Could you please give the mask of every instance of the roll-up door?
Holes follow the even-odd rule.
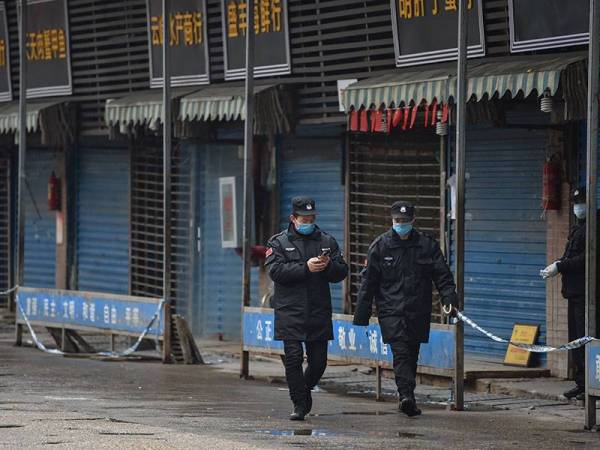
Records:
[[[349,153],[350,234],[350,254],[348,258],[351,267],[350,278],[350,290],[352,305],[356,305],[356,299],[360,284],[360,272],[364,266],[369,246],[376,237],[391,228],[390,206],[396,201],[403,200],[411,202],[416,206],[417,226],[420,230],[431,233],[437,239],[439,235],[440,223],[440,164],[436,156],[436,151],[439,145],[436,141],[437,137],[433,135],[421,142],[397,142],[393,143],[353,141]],[[440,311],[436,301],[434,311]]]
[[[541,218],[542,170],[546,154],[547,130],[508,129],[473,127],[467,130],[466,170],[468,175],[466,184],[465,289],[465,313],[483,327],[500,336],[510,336],[515,323],[531,323],[540,325],[541,331],[538,342],[545,343],[546,301],[546,282],[539,277],[539,269],[546,266],[546,222]],[[507,345],[495,343],[466,326],[465,335],[465,348],[467,352],[487,357],[503,358]]]
[[[51,288],[55,286],[56,243],[56,213],[48,210],[48,180],[55,168],[56,162],[56,154],[54,150],[42,148],[27,148],[26,179],[24,197],[25,220],[24,247],[24,285],[30,287]]]
[[[163,155],[159,142],[139,144],[133,149],[131,171],[131,258],[130,263],[132,295],[159,297],[163,295]],[[190,190],[190,164],[188,147],[178,144],[173,147],[171,175],[171,298],[178,314],[187,315],[188,309],[190,274],[190,230],[189,226]]]
[[[340,139],[295,138],[284,140],[281,154],[280,177],[280,195],[281,229],[287,228],[291,209],[291,199],[296,196],[303,195],[309,196],[315,200],[318,212],[317,221],[318,226],[336,239],[342,250],[344,249],[344,188],[342,182],[342,147]],[[342,287],[344,283],[331,284],[332,304],[334,313],[343,313]]]
[[[11,229],[12,225],[11,214],[11,187],[10,166],[11,162],[10,157],[8,153],[0,153],[0,291],[7,291],[11,286],[11,267],[12,263],[11,252]],[[8,296],[0,296],[0,309],[4,308],[8,306]]]
[[[77,277],[79,290],[123,294],[129,294],[129,200],[130,152],[126,147],[120,148],[96,145],[78,148],[77,201]]]

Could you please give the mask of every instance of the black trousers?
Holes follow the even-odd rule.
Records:
[[[395,375],[395,379],[400,398],[410,398],[414,400],[414,392],[416,385],[416,381],[417,365],[420,348],[420,343],[411,341],[395,341],[390,344],[393,356],[393,366]]]
[[[289,389],[291,401],[295,404],[303,404],[306,400],[307,391],[315,387],[325,371],[327,364],[327,357],[328,341],[311,341],[303,342],[306,348],[307,362],[307,369],[303,371],[304,354],[303,343],[302,341],[288,340],[284,340],[284,349],[285,357],[284,361],[286,377]]]
[[[582,337],[586,335],[585,324],[585,297],[569,298],[568,309],[568,325],[569,341],[571,341]],[[580,347],[580,348],[572,350],[572,358],[575,368],[575,381],[578,387],[585,387],[585,347]]]

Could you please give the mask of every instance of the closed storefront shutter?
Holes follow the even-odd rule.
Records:
[[[48,210],[48,180],[55,168],[56,160],[56,151],[42,148],[27,148],[26,179],[24,195],[25,220],[24,251],[24,284],[28,287],[51,288],[55,286],[56,244],[56,212]]]
[[[440,232],[440,164],[436,156],[436,151],[440,144],[435,142],[437,136],[433,135],[428,139],[416,144],[408,142],[389,144],[379,142],[352,141],[349,153],[350,235],[350,254],[348,258],[351,266],[350,289],[352,305],[356,305],[357,295],[361,283],[360,271],[363,269],[369,247],[375,238],[391,228],[390,206],[396,201],[401,200],[409,201],[415,205],[417,218],[416,227],[422,231],[428,232],[438,239]],[[437,305],[434,311],[439,312]]]
[[[285,140],[281,154],[280,179],[280,196],[281,230],[286,229],[289,223],[289,217],[291,210],[291,198],[301,195],[312,197],[316,202],[316,207],[318,211],[317,223],[320,228],[334,237],[343,251],[344,247],[344,188],[342,184],[342,150],[341,139],[294,138]],[[338,313],[343,313],[343,283],[331,285],[333,312]]]
[[[200,146],[197,153],[196,165],[197,231],[199,237],[196,296],[198,303],[196,323],[200,326],[201,336],[229,339],[239,337],[241,328],[242,260],[233,248],[223,248],[221,237],[219,179],[223,177],[236,177],[236,223],[239,237],[241,238],[243,218],[242,208],[243,184],[242,178],[243,170],[243,162],[237,145],[212,144]],[[241,240],[237,243],[242,246]]]
[[[11,206],[10,156],[6,153],[0,153],[0,291],[7,291],[11,286],[11,267],[12,263],[11,250]],[[0,299],[0,309],[8,306],[8,296],[2,296]]]
[[[538,342],[545,343],[546,301],[546,283],[539,275],[539,270],[546,266],[546,224],[541,216],[542,170],[546,154],[547,134],[545,130],[482,128],[472,127],[467,132],[466,170],[468,175],[466,187],[465,295],[465,313],[480,325],[495,334],[505,337],[510,336],[515,323],[531,323],[541,325],[541,332]],[[506,345],[494,342],[466,326],[465,348],[467,352],[487,357],[502,358],[506,351]]]
[[[161,145],[155,142],[138,145],[133,150],[131,168],[131,258],[130,262],[131,278],[131,294],[150,297],[161,297],[163,293],[163,156]],[[190,192],[190,161],[187,147],[177,144],[173,147],[171,176],[172,191],[171,200],[171,298],[178,314],[186,315],[188,310],[190,274],[190,231],[189,224]]]
[[[77,198],[77,277],[79,290],[123,294],[129,294],[129,196],[130,154],[128,148],[111,146],[107,142],[103,144],[85,145],[78,149]]]

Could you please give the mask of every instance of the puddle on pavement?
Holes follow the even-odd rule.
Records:
[[[14,425],[8,424],[6,425],[0,425],[0,429],[20,428],[25,426],[23,425]]]
[[[404,432],[398,432],[398,437],[406,439],[414,439],[422,437],[424,437],[424,435],[416,433]]]
[[[99,432],[100,435],[115,436],[153,436],[156,434],[154,433],[133,432]]]
[[[374,416],[395,415],[399,414],[395,411],[345,411],[343,412],[327,414],[319,414],[314,416],[329,416],[339,415],[362,416]]]
[[[307,429],[285,430],[280,430],[272,429],[270,430],[256,430],[256,433],[269,435],[274,436],[283,436],[287,437],[294,436],[302,436],[323,437],[327,437],[340,436],[340,434],[331,432],[327,430],[319,429]]]

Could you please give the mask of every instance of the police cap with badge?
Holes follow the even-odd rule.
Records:
[[[292,198],[292,213],[297,216],[312,216],[317,215],[316,206],[314,200],[308,197],[304,196],[300,196]]]
[[[574,203],[578,204],[585,203],[586,201],[586,188],[584,185],[573,190],[572,195],[572,199]]]
[[[415,211],[415,207],[411,203],[404,201],[397,201],[392,205],[391,210],[391,215],[393,219],[401,219],[410,220],[414,219]]]

